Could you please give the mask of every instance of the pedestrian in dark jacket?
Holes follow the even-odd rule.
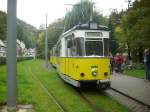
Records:
[[[146,74],[146,80],[149,80],[150,82],[150,58],[149,49],[145,49],[144,52],[144,63]]]

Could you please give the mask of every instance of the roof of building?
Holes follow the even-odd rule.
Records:
[[[0,46],[6,47],[3,41],[1,39],[0,42]]]

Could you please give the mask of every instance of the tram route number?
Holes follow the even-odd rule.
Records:
[[[90,67],[92,68],[98,68],[98,66],[96,65],[92,66]]]

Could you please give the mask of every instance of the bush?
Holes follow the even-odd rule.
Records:
[[[20,62],[20,61],[29,60],[33,59],[33,57],[17,57],[17,61]],[[0,65],[2,65],[6,64],[6,57],[0,57]]]
[[[4,57],[0,57],[0,65],[6,64],[6,58]]]
[[[144,69],[144,64],[142,63],[136,63],[135,65],[135,69]]]
[[[20,62],[20,61],[29,60],[33,59],[33,57],[17,57],[17,61]]]

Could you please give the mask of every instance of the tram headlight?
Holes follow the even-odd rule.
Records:
[[[98,74],[98,72],[96,68],[93,68],[92,70],[92,74],[93,76],[97,76]]]
[[[97,76],[97,72],[95,71],[93,71],[92,74],[93,76]]]

